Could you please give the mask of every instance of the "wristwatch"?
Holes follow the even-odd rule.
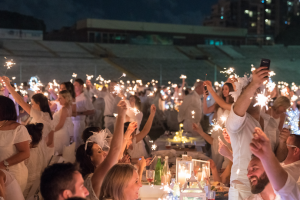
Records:
[[[3,163],[6,168],[6,171],[9,171],[9,169],[8,166],[9,168],[9,163],[5,160],[4,159]]]

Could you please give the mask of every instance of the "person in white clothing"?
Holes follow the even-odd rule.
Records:
[[[248,174],[247,174],[251,187],[251,191],[253,194],[244,200],[281,200],[279,195],[276,195],[269,180],[267,175],[266,174],[263,166],[259,158],[252,154],[252,158],[248,166]]]
[[[84,130],[86,126],[85,123],[86,115],[93,115],[95,110],[94,109],[93,105],[90,99],[84,95],[83,88],[84,83],[82,79],[75,79],[74,84],[75,91],[76,97],[76,107],[77,115],[76,117],[72,117],[72,119],[74,126],[74,142],[76,142],[76,150],[83,142],[81,138]]]
[[[299,200],[300,195],[300,191],[299,184],[297,184],[295,179],[287,172],[284,169],[280,164],[278,160],[272,150],[271,143],[270,139],[267,136],[260,128],[256,128],[250,145],[251,152],[255,155],[260,159],[263,166],[273,188],[276,193],[279,194],[282,200]]]
[[[18,183],[12,174],[8,171],[1,169],[0,170],[0,188],[3,188],[2,195],[0,190],[0,196],[1,196],[6,200],[24,200],[24,197],[21,189]]]
[[[26,125],[26,127],[30,136],[32,140],[30,144],[30,156],[26,161],[25,159],[25,164],[28,170],[28,178],[27,182],[26,187],[23,193],[24,197],[27,199],[29,193],[32,188],[32,187],[36,181],[40,179],[41,174],[43,170],[44,169],[42,165],[38,164],[39,163],[43,163],[43,154],[40,148],[37,148],[39,144],[42,139],[42,135],[43,125],[42,123],[39,123],[35,124],[30,124]]]
[[[23,161],[28,158],[30,155],[29,142],[30,144],[31,139],[26,128],[22,125],[16,122],[17,117],[14,104],[12,100],[4,96],[0,96],[0,157],[0,169],[9,170],[18,182],[23,192],[26,186],[28,174],[28,171]]]
[[[105,128],[108,128],[112,134],[114,131],[114,126],[116,118],[115,119],[114,113],[116,113],[117,104],[118,104],[121,99],[115,91],[115,87],[117,84],[117,82],[111,81],[109,85],[109,90],[107,91],[100,91],[95,88],[88,79],[87,81],[86,79],[86,84],[98,98],[103,98],[105,103],[104,114],[105,119],[104,117]]]
[[[286,143],[288,150],[288,154],[285,160],[281,165],[295,180],[298,180],[300,177],[300,135],[295,135],[293,134],[289,136]]]
[[[43,154],[44,162],[40,164],[45,168],[48,165],[49,161],[54,154],[54,150],[53,139],[54,133],[53,129],[54,129],[52,122],[52,114],[50,110],[47,97],[45,97],[42,93],[38,93],[32,96],[31,101],[31,106],[25,102],[23,98],[18,94],[10,84],[10,82],[9,78],[5,77],[0,77],[0,81],[2,79],[3,83],[4,81],[6,85],[6,87],[11,94],[15,100],[30,116],[31,117],[28,123],[43,123],[44,127],[43,128],[43,137],[41,142],[39,146],[37,147],[42,150]]]
[[[64,152],[63,151],[64,147],[69,145],[70,143],[70,138],[73,138],[74,130],[74,126],[71,118],[72,114],[72,99],[71,94],[66,90],[64,90],[59,92],[58,99],[59,102],[62,107],[58,112],[53,115],[54,121],[55,130],[54,137],[54,152],[60,155]]]
[[[247,166],[250,161],[252,153],[248,147],[253,137],[253,132],[256,127],[262,127],[270,139],[273,151],[274,151],[278,143],[277,139],[279,136],[277,135],[278,131],[278,124],[275,119],[270,117],[266,118],[261,117],[261,108],[258,106],[254,107],[255,102],[256,104],[255,94],[258,88],[262,85],[264,81],[268,80],[268,76],[269,70],[263,67],[261,67],[252,72],[252,80],[237,99],[235,104],[233,105],[226,122],[227,131],[230,137],[233,153],[233,164],[231,172],[231,186],[229,192],[229,199],[244,199],[251,194],[250,185],[247,176]],[[238,84],[242,84],[243,78],[240,79]]]
[[[203,97],[203,83],[201,80],[200,82],[196,82],[194,85],[195,88],[193,92],[186,96],[185,97],[182,104],[179,108],[178,118],[178,122],[183,122],[183,126],[185,131],[191,132],[194,136],[199,134],[194,131],[193,132],[192,125],[194,123],[200,123],[201,120],[203,115],[201,98]],[[192,115],[192,111],[195,111],[194,115]]]

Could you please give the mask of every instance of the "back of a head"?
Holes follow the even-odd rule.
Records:
[[[70,163],[58,163],[47,167],[44,171],[41,176],[40,190],[43,198],[45,200],[58,200],[60,194],[65,190],[69,190],[73,193],[75,193],[75,185],[74,174],[78,171],[75,165],[74,165]]]
[[[293,145],[297,146],[300,150],[300,135],[292,134],[289,136],[293,138]]]
[[[30,124],[26,125],[26,127],[30,136],[31,136],[32,142],[31,140],[31,145],[34,146],[38,145],[42,138],[42,132],[44,125],[41,123],[37,123],[35,124]]]
[[[276,110],[281,106],[285,107],[286,109],[290,107],[291,106],[291,102],[290,102],[289,98],[288,98],[284,96],[281,96],[277,97],[273,104],[274,111],[275,110]]]
[[[94,173],[95,166],[93,164],[91,160],[91,156],[93,155],[93,151],[92,149],[94,142],[88,142],[87,145],[87,149],[85,151],[85,146],[86,144],[83,144],[78,147],[76,151],[76,162],[79,163],[80,169],[80,171],[83,177],[91,173]]]
[[[132,177],[135,170],[136,170],[134,166],[130,164],[115,164],[109,171],[106,175],[103,181],[100,191],[100,195],[99,200],[108,199],[120,200],[124,200],[124,192],[123,194],[124,188],[125,188]]]
[[[89,137],[93,135],[93,132],[97,132],[101,131],[101,128],[99,127],[90,127],[86,128],[83,132],[82,137],[84,143],[86,142]]]
[[[35,103],[39,104],[39,106],[42,112],[46,112],[50,114],[49,115],[52,121],[53,117],[52,119],[52,114],[49,106],[47,97],[42,94],[43,93],[39,93],[34,95],[33,94],[32,99],[33,99]]]
[[[0,96],[0,121],[9,120],[16,121],[17,119],[17,115],[14,102],[9,98],[4,96]]]

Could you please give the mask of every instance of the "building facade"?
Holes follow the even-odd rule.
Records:
[[[204,26],[230,27],[245,28],[248,30],[247,39],[246,44],[274,44],[274,38],[289,25],[289,20],[291,15],[299,15],[299,0],[220,0],[217,4],[213,5],[212,8],[211,15],[206,18],[203,23]]]

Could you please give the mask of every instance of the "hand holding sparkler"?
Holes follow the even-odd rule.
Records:
[[[233,155],[232,151],[228,148],[228,146],[224,144],[222,140],[221,140],[219,136],[218,141],[219,139],[219,145],[218,152],[222,155],[226,157],[232,161],[233,159]]]
[[[123,117],[126,115],[127,107],[127,105],[125,101],[123,100],[121,100],[118,104],[117,106],[118,110],[118,116]]]
[[[180,79],[186,79],[188,77],[186,75],[182,75],[181,74]]]
[[[224,138],[227,143],[231,144],[230,136],[229,135],[226,128],[223,128],[223,132],[222,133]]]
[[[156,111],[156,107],[153,103],[150,108],[150,115],[155,115]]]
[[[286,143],[287,140],[290,135],[290,130],[285,128],[283,128],[279,135],[279,139],[280,143]]]
[[[269,139],[266,135],[260,128],[256,127],[254,131],[255,131],[253,135],[254,137],[252,140],[251,144],[250,142],[250,149],[254,155],[261,159],[265,156],[270,156],[268,155],[273,154],[272,147],[271,149],[271,144]]]
[[[196,124],[198,123],[193,123],[193,126],[192,124],[193,127],[192,126],[193,129],[193,130],[197,132],[201,135],[203,132],[204,134],[204,132],[201,125]]]

